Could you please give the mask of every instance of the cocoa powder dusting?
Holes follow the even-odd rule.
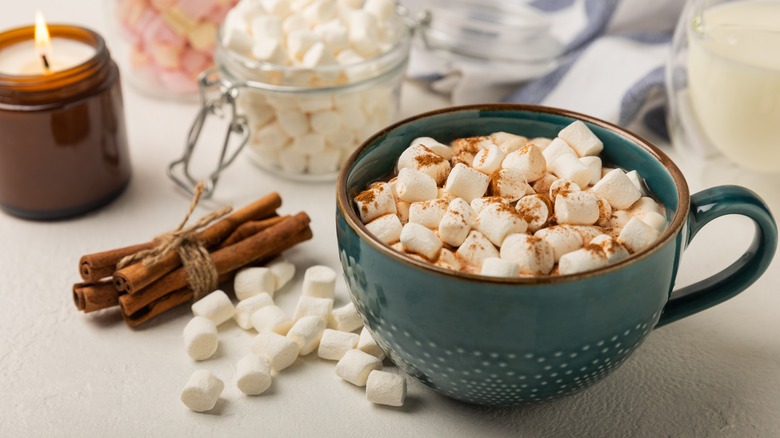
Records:
[[[426,167],[438,164],[446,160],[440,156],[432,152],[429,153],[421,154],[414,157],[415,162],[417,163],[418,167]]]
[[[378,189],[375,187],[370,189],[369,189],[362,192],[357,196],[353,199],[357,203],[362,204],[361,212],[365,214],[368,213],[368,205],[373,202],[376,204],[375,200],[376,196],[375,191]]]
[[[481,143],[487,141],[491,141],[490,136],[477,136],[475,137],[469,137],[457,139],[453,141],[451,145],[453,148],[456,154],[458,154],[462,152],[466,152],[472,154],[476,154],[481,148]]]

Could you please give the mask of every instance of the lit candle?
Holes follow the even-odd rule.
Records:
[[[34,26],[19,28],[0,33],[0,153],[0,209],[21,217],[33,219],[54,219],[78,215],[102,206],[118,196],[128,184],[131,176],[119,74],[102,37],[90,30],[74,26],[58,25],[47,26],[39,13]]]

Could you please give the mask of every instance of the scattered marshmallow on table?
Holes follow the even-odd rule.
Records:
[[[254,354],[250,354],[240,359],[236,366],[236,385],[243,394],[256,395],[265,392],[270,386],[272,382],[271,373],[271,364],[267,358],[258,356]]]
[[[329,321],[329,325],[339,331],[351,332],[363,327],[363,322],[353,303],[349,301],[349,303],[341,307],[334,309],[331,313]]]
[[[317,316],[304,316],[296,321],[287,333],[287,337],[296,343],[300,348],[299,354],[302,356],[308,355],[317,348],[326,325],[325,320]]]
[[[333,299],[309,296],[304,294],[300,296],[294,314],[293,318],[296,322],[304,317],[311,316],[315,316],[326,322],[331,314],[333,306]]]
[[[253,328],[251,318],[255,312],[261,308],[274,305],[274,301],[268,293],[264,292],[240,301],[236,306],[234,318],[239,326],[244,329],[249,329]]]
[[[384,352],[375,341],[370,332],[365,326],[361,332],[357,346],[357,350],[358,349],[381,360],[384,360],[385,356]]]
[[[355,348],[359,340],[360,336],[355,333],[340,331],[329,329],[325,329],[321,338],[318,349],[318,356],[323,359],[330,360],[340,360],[346,352]]]
[[[302,290],[303,290],[303,295],[312,297],[333,299],[335,296],[335,290],[336,274],[334,270],[326,266],[319,265],[310,267],[306,270],[304,274]]]
[[[365,386],[371,371],[383,369],[381,360],[376,357],[357,349],[353,349],[346,352],[337,364],[335,369],[336,375],[350,383],[357,386]]]
[[[293,340],[280,334],[268,331],[266,331],[257,335],[253,340],[251,346],[251,350],[253,354],[266,358],[274,370],[280,371],[288,367],[293,364],[299,355],[300,345]]]
[[[234,291],[236,296],[239,300],[243,300],[261,293],[266,293],[272,296],[276,289],[276,280],[271,270],[266,267],[250,267],[239,270],[234,279]]]
[[[281,258],[273,261],[266,266],[270,269],[275,279],[275,290],[279,290],[285,286],[294,277],[296,270],[296,266],[285,259]]]
[[[407,390],[406,385],[406,379],[400,375],[378,370],[372,370],[369,374],[366,384],[366,396],[369,402],[383,405],[397,407],[403,406],[405,399]]]
[[[195,316],[201,316],[211,320],[218,326],[232,318],[235,312],[235,308],[230,299],[222,290],[217,290],[200,299],[191,306],[192,311]]]
[[[199,361],[210,358],[216,351],[218,347],[218,335],[216,326],[212,320],[199,316],[195,316],[188,322],[183,331],[183,337],[186,350],[188,355],[193,359]]]
[[[252,325],[258,333],[269,331],[284,335],[289,330],[293,323],[289,316],[282,309],[275,305],[268,305],[261,308],[254,312],[250,318]]]
[[[215,407],[224,388],[224,383],[210,371],[206,370],[196,370],[190,377],[181,392],[180,399],[185,406],[195,412],[207,412]]]

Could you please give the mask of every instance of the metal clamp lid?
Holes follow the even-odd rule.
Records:
[[[205,187],[201,196],[205,200],[212,195],[221,172],[232,163],[244,147],[248,143],[250,132],[247,120],[244,115],[238,114],[236,102],[239,90],[245,85],[241,83],[234,83],[224,80],[217,69],[211,69],[202,73],[199,78],[199,88],[202,106],[197,115],[188,134],[184,153],[179,159],[169,164],[167,174],[175,183],[190,193],[194,193],[196,187],[201,179],[192,177],[190,170],[190,165],[198,140],[209,115],[213,115],[220,119],[225,119],[226,115],[223,108],[227,106],[230,110],[230,120],[218,162],[217,166],[204,181]],[[231,137],[235,134],[240,136],[238,144],[234,151],[228,155]],[[212,89],[217,91],[216,98],[210,98]],[[178,167],[181,171],[177,172]]]

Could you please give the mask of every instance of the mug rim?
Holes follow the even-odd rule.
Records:
[[[337,207],[348,225],[360,238],[382,253],[412,268],[423,271],[427,274],[443,275],[453,278],[486,284],[517,285],[531,285],[554,284],[581,280],[607,274],[638,262],[657,252],[671,240],[675,238],[687,219],[690,203],[690,197],[688,185],[680,170],[674,162],[656,146],[642,137],[618,125],[584,114],[560,108],[537,105],[502,103],[490,103],[447,107],[419,114],[403,119],[380,130],[364,141],[350,156],[340,170],[337,181]],[[373,236],[359,218],[347,194],[347,180],[360,154],[379,138],[402,126],[421,119],[443,114],[475,110],[496,111],[511,111],[549,114],[566,117],[590,123],[610,131],[646,151],[664,167],[674,180],[677,191],[678,208],[666,229],[652,245],[620,261],[597,269],[575,274],[538,276],[510,277],[492,277],[441,268],[430,263],[421,261],[396,251]]]

